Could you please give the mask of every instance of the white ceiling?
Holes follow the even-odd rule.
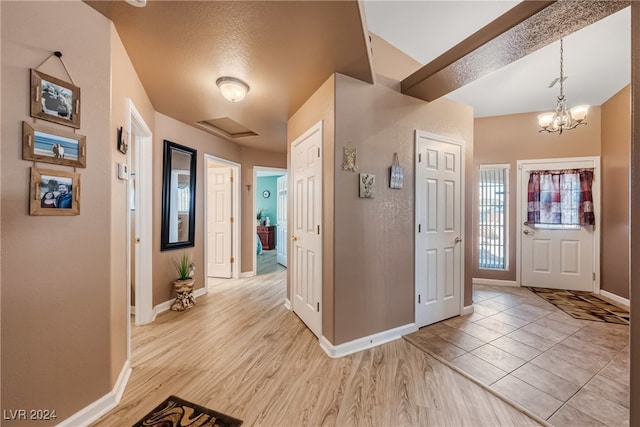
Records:
[[[481,0],[463,1],[388,1],[366,0],[364,4],[368,29],[422,64],[428,63],[518,3],[514,1],[485,1]],[[630,11],[628,7],[621,11],[564,38],[564,74],[567,78],[564,89],[569,107],[582,104],[600,105],[630,82],[631,58],[630,37]],[[559,85],[549,88],[549,84],[559,76],[559,41],[469,84],[447,95],[448,98],[473,106],[476,117],[553,110],[559,93]]]

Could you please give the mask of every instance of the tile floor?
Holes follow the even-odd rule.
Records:
[[[457,317],[422,328],[417,332],[404,338],[455,366],[514,402],[555,426],[628,426],[629,390],[629,326],[575,319],[525,288],[519,288],[473,285],[474,314]]]

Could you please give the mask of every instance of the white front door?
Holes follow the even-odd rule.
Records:
[[[463,150],[461,144],[421,132],[416,131],[416,253],[415,257],[416,287],[416,326],[422,327],[460,314],[461,304],[463,270],[462,253],[462,220],[463,216],[462,195],[463,171]]]
[[[287,247],[288,243],[287,236],[288,236],[287,229],[287,176],[285,175],[277,178],[277,225],[276,229],[277,233],[276,240],[276,246],[277,262],[285,267],[287,266]]]
[[[293,310],[317,337],[321,337],[322,329],[321,301],[322,285],[322,242],[321,233],[322,211],[322,164],[321,151],[323,140],[321,121],[293,142],[291,161],[293,183],[292,188],[293,195],[292,241],[292,274]]]
[[[228,167],[209,167],[208,171],[207,202],[207,241],[208,273],[209,277],[232,278],[232,225],[231,221],[232,215],[231,197],[232,189],[232,169]]]
[[[520,177],[520,223],[519,227],[520,251],[520,280],[521,286],[571,290],[594,291],[594,282],[596,278],[595,258],[594,231],[592,226],[535,225],[527,223],[528,187],[530,172],[536,170],[556,170],[590,168],[596,168],[597,160],[591,158],[583,160],[561,159],[557,161],[548,160],[518,161]],[[594,176],[593,188],[594,208],[599,201],[596,179]],[[596,214],[596,222],[600,216]]]

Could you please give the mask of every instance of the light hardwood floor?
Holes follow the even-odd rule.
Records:
[[[284,426],[533,426],[537,423],[492,394],[402,339],[340,359],[330,359],[319,347],[318,340],[295,315],[284,307],[286,273],[282,271],[247,279],[229,280],[211,287],[208,294],[198,299],[196,307],[184,313],[166,312],[150,325],[132,328],[132,374],[120,405],[97,422],[95,426],[131,426],[171,394],[244,420],[244,425]]]

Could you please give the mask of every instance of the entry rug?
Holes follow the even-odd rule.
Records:
[[[542,288],[529,287],[527,288],[547,301],[553,304],[573,317],[579,319],[629,325],[629,321],[630,315],[628,311],[601,299],[593,293],[584,291],[579,291],[561,290]]]
[[[132,427],[234,427],[242,425],[243,421],[235,418],[184,400],[172,395]]]

